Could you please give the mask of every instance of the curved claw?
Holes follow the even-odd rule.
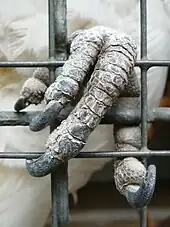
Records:
[[[62,110],[63,106],[61,103],[54,101],[50,101],[42,112],[38,115],[33,118],[29,126],[31,131],[39,131],[43,129],[49,125],[50,125],[51,122],[57,118],[57,116],[61,110]]]
[[[130,205],[134,208],[141,208],[147,205],[150,201],[153,195],[155,187],[156,179],[156,168],[154,165],[150,165],[148,168],[145,178],[140,186],[140,187],[136,188],[138,187],[132,185],[126,187],[126,198]]]
[[[14,106],[14,109],[18,112],[23,109],[24,109],[30,105],[30,104],[29,100],[28,102],[26,98],[22,97],[23,98],[19,98],[16,102]]]
[[[30,175],[34,176],[35,177],[42,177],[47,175],[54,171],[62,162],[62,161],[56,158],[50,153],[46,153],[37,159],[35,160],[26,160],[26,167]]]

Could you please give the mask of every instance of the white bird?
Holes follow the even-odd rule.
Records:
[[[43,60],[48,59],[48,9],[47,0],[1,0],[0,17],[0,61],[9,60]],[[42,178],[34,178],[30,176],[25,168],[25,160],[13,160],[2,159],[0,162],[0,227],[16,227],[21,226],[30,227],[34,226],[41,227],[43,226],[49,213],[50,207],[50,187],[49,176]],[[67,4],[68,10],[68,35],[80,28],[89,28],[98,25],[103,25],[128,34],[136,41],[140,58],[140,20],[139,7],[140,5],[138,0],[76,0],[69,0]],[[170,39],[168,17],[166,13],[161,0],[149,0],[147,4],[148,6],[148,58],[151,60],[166,60],[170,59],[170,48],[169,41]],[[28,127],[0,127],[0,150],[4,152],[12,151],[13,152],[45,150],[45,145],[47,137],[49,133],[49,127],[38,133],[30,131]],[[34,69],[22,68],[18,68],[14,70],[6,69],[7,70],[0,69],[0,111],[9,110],[13,110],[13,106],[19,96],[20,90],[26,78],[31,76]],[[94,172],[103,168],[103,167],[110,159],[92,159],[74,160],[69,160],[69,192],[75,195],[77,190],[86,184]],[[114,150],[113,129],[113,125],[100,125],[96,129],[90,136],[86,145],[83,149],[85,151],[110,151]],[[159,67],[148,70],[148,103],[149,107],[154,107],[159,105],[160,98],[162,97],[167,74],[167,67]],[[26,110],[41,110],[44,104],[36,106],[29,106]],[[137,77],[140,78],[140,71],[136,68]]]

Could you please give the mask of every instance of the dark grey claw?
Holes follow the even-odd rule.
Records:
[[[138,189],[133,185],[129,186],[126,187],[126,198],[130,205],[134,208],[141,208],[149,204],[150,201],[153,195],[155,189],[156,179],[156,168],[154,165],[150,165],[148,168],[146,175],[142,183]]]
[[[19,98],[16,102],[14,106],[14,109],[18,112],[23,109],[24,109],[30,105],[30,104],[27,100],[26,98]]]
[[[30,175],[31,175],[35,177],[42,177],[47,175],[54,171],[61,163],[62,165],[62,161],[56,158],[50,153],[46,153],[39,158],[35,160],[26,160],[26,167]]]
[[[62,109],[63,109],[63,105],[61,103],[54,101],[50,101],[42,112],[38,115],[33,118],[29,126],[31,131],[39,131],[43,129],[48,126],[52,122],[56,119],[57,119],[57,116]]]

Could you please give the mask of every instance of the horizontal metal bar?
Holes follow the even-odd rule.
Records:
[[[122,157],[129,157],[127,156],[136,157],[142,157],[161,156],[170,156],[170,151],[162,150],[154,150],[144,149],[147,151],[130,151],[132,152],[126,151],[113,151],[87,152],[81,152],[76,156],[73,158],[105,158]],[[41,152],[1,152],[0,150],[0,159],[34,159],[39,157],[43,154],[45,153]]]
[[[148,69],[155,66],[163,67],[166,66],[170,66],[170,60],[140,60],[136,62],[135,66],[143,67],[141,66],[143,66],[147,68]]]
[[[21,62],[15,61],[8,61],[0,62],[0,68],[9,67],[43,67],[57,67],[61,66],[66,62],[64,61],[56,61],[51,60],[47,61],[27,61]],[[170,61],[166,60],[140,60],[136,62],[135,66],[142,67],[144,66],[145,67],[148,69],[151,67],[158,66],[162,67],[166,66],[170,66]]]
[[[141,114],[140,109],[134,109],[134,110],[126,108],[127,109],[118,109],[112,108],[112,109],[108,111],[103,119],[102,118],[101,124],[112,124],[116,122],[117,123],[130,124],[140,124],[141,120]],[[19,125],[24,126],[28,126],[30,122],[33,117],[40,113],[40,111],[36,111],[22,112],[19,113],[10,111],[1,111],[0,114],[0,126],[17,126]],[[157,108],[153,108],[149,110],[148,111],[148,118],[147,118],[149,123],[159,120],[164,121],[170,121],[170,108],[167,108],[159,107]]]
[[[8,61],[0,62],[0,67],[4,68],[5,67],[32,67],[55,67],[64,66],[62,65],[66,62],[64,61],[56,61],[51,60],[47,61],[26,61],[22,62],[14,61]]]

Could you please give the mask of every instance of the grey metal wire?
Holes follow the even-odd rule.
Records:
[[[143,65],[141,68],[141,149],[142,151],[146,150],[147,146],[147,114],[148,110],[147,105],[147,69],[146,65]],[[146,1],[148,0],[140,0],[140,22],[141,28],[140,33],[141,41],[140,39],[141,47],[141,60],[147,60],[147,3]],[[147,225],[147,207],[145,207],[140,210],[140,226],[142,227],[146,227]],[[143,162],[147,167],[147,159],[145,158],[143,158]]]
[[[66,11],[67,9],[66,4],[66,0],[49,0],[49,56],[50,60],[57,59],[55,60],[63,61],[67,59],[67,42]],[[68,188],[68,182],[67,163],[63,163],[54,173],[51,174],[51,209],[52,207],[51,216],[52,218],[51,223],[52,227],[62,227],[67,226],[69,221]],[[57,74],[58,68],[51,67],[49,68],[50,78],[50,83],[53,83]],[[52,132],[55,127],[57,123],[53,122],[50,128]]]
[[[147,72],[149,68],[156,66],[170,66],[170,61],[151,61],[147,60],[147,7],[146,0],[140,0],[141,32],[141,58],[135,65],[141,69],[141,110],[114,110],[109,111],[101,123],[110,124],[116,121],[128,124],[137,123],[141,122],[142,133],[141,137],[142,145],[140,152],[117,152],[104,151],[102,152],[82,152],[74,158],[112,158],[118,156],[124,157],[126,156],[143,157],[144,164],[146,165],[146,158],[153,156],[170,156],[170,151],[152,151],[147,148],[147,123],[159,120],[170,121],[170,112],[169,108],[156,108],[147,110]],[[53,82],[55,78],[55,69],[63,65],[66,59],[66,41],[67,37],[66,18],[66,0],[49,0],[49,61],[33,62],[32,61],[26,62],[0,62],[0,67],[48,67],[50,71],[51,82]],[[62,165],[56,172],[51,175],[51,187],[52,209],[52,227],[58,227],[67,226],[69,221],[68,192],[68,184],[67,163]],[[27,126],[34,115],[39,112],[27,112],[17,113],[10,111],[0,112],[0,126],[14,126],[18,125]],[[30,159],[37,158],[42,154],[41,150],[36,152],[0,152],[0,158],[15,159]],[[146,207],[140,210],[140,227],[146,227]]]

